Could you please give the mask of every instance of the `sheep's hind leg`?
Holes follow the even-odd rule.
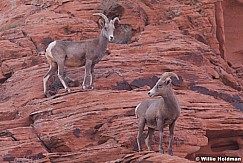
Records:
[[[93,84],[94,80],[94,64],[92,64],[91,69],[91,74],[90,78],[91,76],[90,81],[90,85],[92,90],[96,88],[95,87]]]
[[[51,95],[47,93],[47,83],[49,79],[57,70],[57,64],[56,63],[52,63],[51,62],[50,67],[48,71],[44,77],[43,80],[44,94],[47,98],[48,97]]]
[[[58,62],[58,76],[62,84],[67,92],[71,92],[70,88],[68,87],[64,79],[64,62],[60,62],[59,64]]]
[[[143,131],[145,126],[145,119],[139,119],[138,126],[138,132],[137,139],[138,151],[141,152],[142,150],[141,142],[142,136]]]
[[[148,131],[147,136],[145,140],[146,145],[149,151],[152,151],[153,150],[151,146],[152,139],[152,135],[154,134],[155,129],[148,127]]]

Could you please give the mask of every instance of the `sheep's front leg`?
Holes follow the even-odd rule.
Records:
[[[158,119],[157,124],[160,134],[159,138],[160,136],[159,148],[159,152],[163,154],[164,152],[164,150],[162,146],[163,138],[163,121],[160,119]]]
[[[48,80],[57,70],[57,64],[56,63],[52,63],[51,62],[50,67],[46,75],[44,76],[43,81],[44,95],[47,97],[51,96],[49,95],[51,94],[47,93],[47,84]]]
[[[170,137],[169,145],[168,150],[168,154],[172,156],[173,156],[172,146],[173,144],[174,136],[174,132],[175,120],[173,123],[169,125]]]
[[[93,86],[94,78],[94,66],[96,65],[92,64],[91,67],[91,74],[90,83],[91,89],[95,89],[94,84]]]
[[[91,74],[92,61],[90,60],[86,60],[85,68],[85,72],[84,79],[82,85],[83,89],[86,90],[87,88],[87,86],[86,85],[88,76],[92,75]]]
[[[143,118],[144,119],[139,119],[138,126],[138,132],[137,139],[138,151],[141,152],[142,150],[141,142],[142,136],[143,131],[145,126],[145,119]]]

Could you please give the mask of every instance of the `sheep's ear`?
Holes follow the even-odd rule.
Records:
[[[168,77],[165,81],[166,86],[167,85],[171,84],[172,80],[169,78]]]
[[[101,19],[99,19],[98,23],[99,21],[99,27],[102,28],[105,26],[105,22]]]

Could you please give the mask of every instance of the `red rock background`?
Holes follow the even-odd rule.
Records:
[[[227,156],[242,157],[243,115],[242,89],[243,85],[243,48],[242,43],[243,5],[241,0],[122,0],[110,1],[88,0],[1,0],[0,5],[0,133],[0,162],[20,161],[57,162],[134,162],[142,161],[185,162],[195,161],[195,156]],[[115,43],[109,44],[110,55],[106,55],[95,68],[95,84],[98,90],[90,91],[83,91],[79,85],[83,78],[85,68],[78,68],[66,69],[67,75],[75,79],[77,83],[71,83],[73,91],[69,94],[64,92],[55,76],[49,84],[52,91],[58,93],[48,98],[44,98],[43,92],[42,79],[48,68],[45,57],[37,55],[53,40],[82,40],[96,37],[98,32],[97,23],[98,18],[91,15],[96,12],[105,12],[110,19],[116,16],[121,17],[121,23],[117,25],[115,34],[116,38]],[[173,81],[175,91],[182,108],[181,115],[177,122],[175,130],[174,157],[158,154],[158,133],[154,137],[154,148],[157,152],[146,152],[138,153],[136,143],[137,121],[134,115],[134,109],[138,103],[147,98],[147,92],[164,71],[173,71],[179,75],[180,81]],[[164,145],[167,151],[169,133],[166,128]]]

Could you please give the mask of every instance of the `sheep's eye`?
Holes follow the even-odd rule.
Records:
[[[161,88],[162,86],[162,84],[158,84],[158,87]]]
[[[103,28],[107,31],[109,29],[106,27]]]

